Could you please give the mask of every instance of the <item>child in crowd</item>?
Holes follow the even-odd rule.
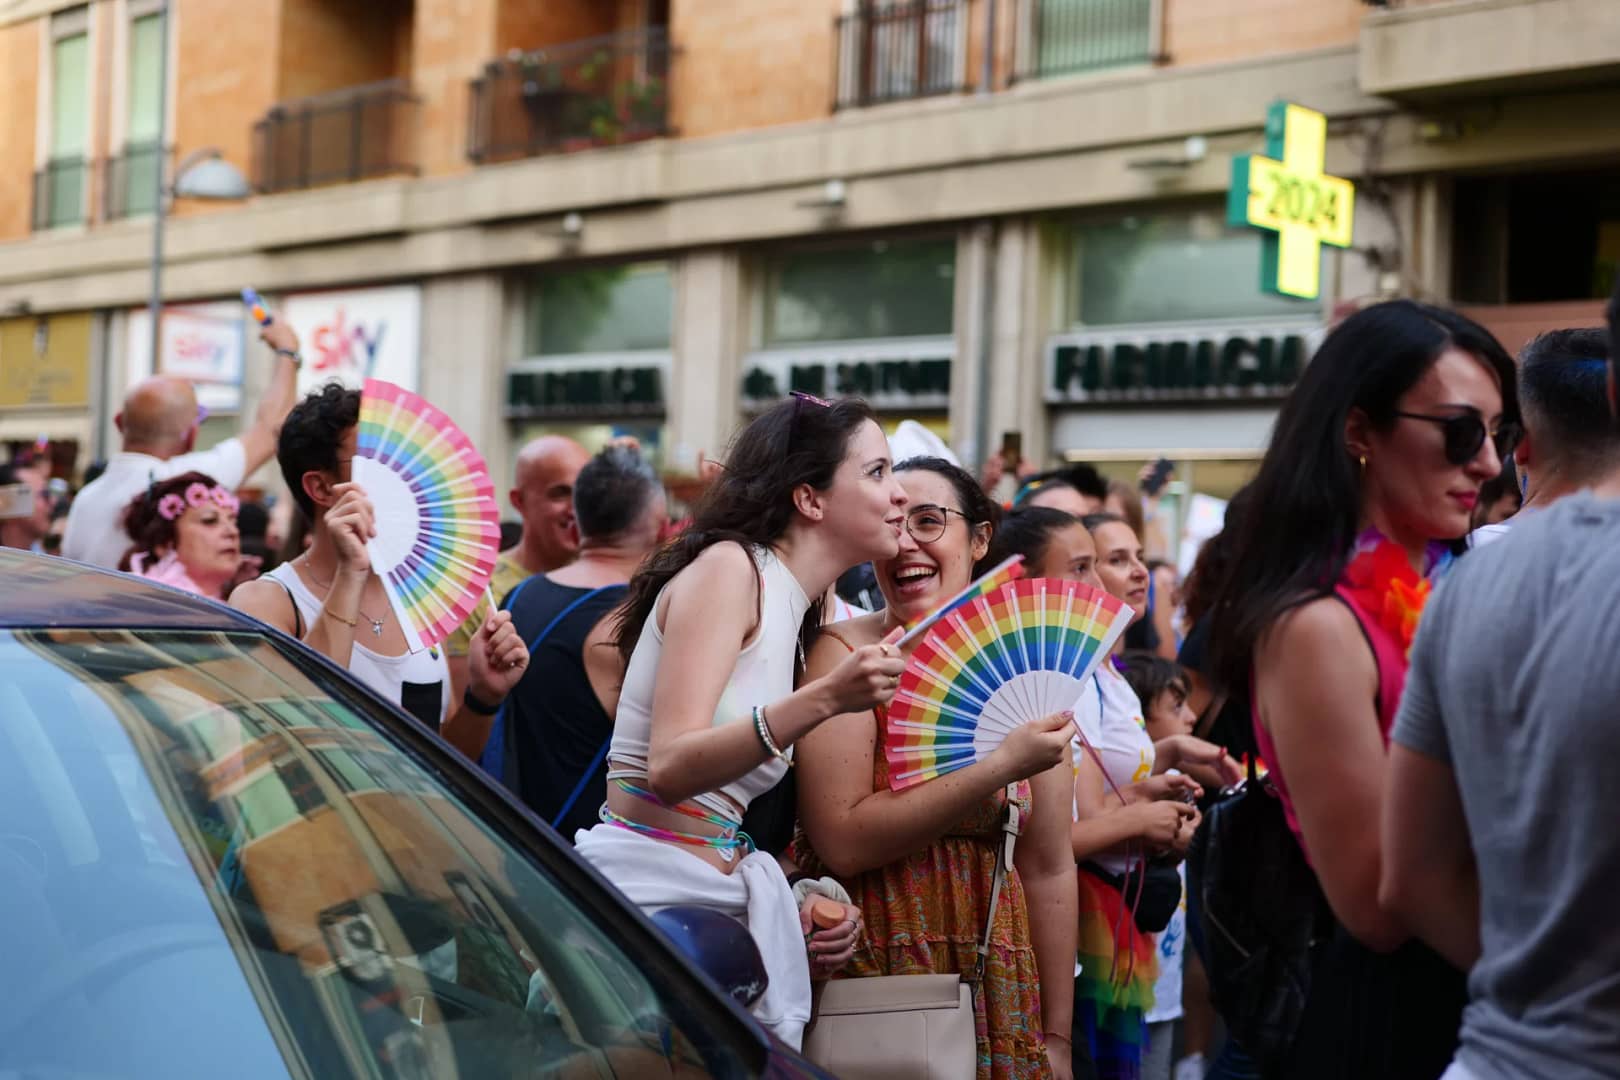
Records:
[[[1183,896],[1181,904],[1157,940],[1159,975],[1154,987],[1154,1005],[1147,1013],[1148,1039],[1142,1062],[1141,1080],[1171,1080],[1175,1026],[1182,1017],[1182,976],[1186,937],[1185,864],[1181,865]],[[1187,703],[1191,686],[1186,672],[1176,663],[1149,652],[1135,650],[1121,656],[1122,673],[1142,703],[1146,731],[1154,743],[1174,736],[1191,734],[1197,718]],[[1176,1071],[1178,1079],[1187,1068],[1187,1075],[1202,1076],[1202,1060],[1181,1062]]]

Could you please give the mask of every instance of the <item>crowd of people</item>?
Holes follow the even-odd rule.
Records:
[[[1459,1080],[1620,1075],[1620,943],[1601,929],[1620,878],[1620,843],[1601,817],[1615,728],[1620,448],[1609,328],[1548,332],[1513,359],[1483,327],[1443,307],[1393,300],[1355,311],[1330,332],[1281,408],[1267,454],[1183,582],[1168,561],[1157,467],[1131,486],[1073,462],[1044,472],[997,459],[976,476],[940,456],[893,460],[884,430],[864,403],[794,394],[748,423],[677,526],[662,481],[632,442],[591,453],[558,435],[522,447],[509,500],[522,528],[495,568],[493,598],[442,646],[412,653],[366,550],[377,528],[368,495],[352,478],[360,393],[331,383],[294,402],[299,342],[282,322],[263,329],[277,367],[249,429],[203,453],[193,448],[201,415],[185,382],[158,377],[132,389],[117,420],[124,447],[65,509],[37,462],[0,471],[0,544],[39,548],[63,515],[62,554],[228,602],[330,658],[485,767],[639,906],[705,905],[748,925],[770,979],[753,1012],[782,1040],[801,1046],[829,980],[955,974],[969,987],[979,1078],[1387,1077]],[[928,782],[893,791],[883,750],[889,709],[912,649],[902,631],[1012,554],[1031,576],[1082,582],[1127,604],[1133,624],[1069,709],[1018,727],[981,761]],[[250,551],[237,489],[273,455],[304,527],[279,555],[259,506]]]

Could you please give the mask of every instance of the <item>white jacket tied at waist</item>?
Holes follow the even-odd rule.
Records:
[[[680,905],[694,905],[719,911],[744,922],[759,947],[769,981],[766,992],[753,1006],[754,1015],[784,1042],[799,1050],[812,1007],[808,961],[797,907],[791,887],[775,858],[759,851],[747,856],[728,874],[676,846],[642,836],[620,827],[604,824],[576,834],[576,850],[634,903],[649,911]]]

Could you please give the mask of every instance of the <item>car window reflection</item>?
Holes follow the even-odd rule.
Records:
[[[743,1075],[749,1071],[733,1049],[692,1024],[563,892],[474,815],[432,774],[385,739],[355,707],[328,694],[264,639],[250,634],[51,630],[0,634],[0,895],[26,878],[0,912],[0,950],[18,933],[39,932],[46,941],[0,974],[0,1064],[129,1074],[130,1061],[151,1061],[151,1075],[209,1075],[227,1057],[229,1074],[394,1077]],[[136,1022],[157,1045],[148,1059],[126,1054],[98,1061],[95,1048],[44,1036],[8,1038],[13,997],[32,1024],[92,1026],[117,1043]],[[195,1017],[175,1013],[174,982],[189,983]],[[29,1004],[43,988],[63,1000]]]

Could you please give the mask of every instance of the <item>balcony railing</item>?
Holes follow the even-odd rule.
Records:
[[[127,144],[121,156],[110,158],[102,163],[101,195],[103,220],[111,221],[154,212],[161,180],[161,169],[168,155],[162,152],[155,142]]]
[[[957,92],[967,87],[966,55],[970,12],[970,0],[863,0],[856,12],[835,19],[837,58],[835,110]]]
[[[416,103],[405,80],[396,79],[342,90],[300,101],[275,106],[254,128],[254,185],[262,193],[276,193],[416,171],[414,147],[414,115]]]
[[[52,158],[33,176],[33,203],[32,226],[36,232],[62,226],[80,223],[85,220],[90,169],[88,161],[81,156]]]
[[[668,80],[673,54],[665,27],[649,27],[512,55],[490,63],[471,86],[468,156],[472,161],[482,163],[640,140],[668,133]]]
[[[1029,0],[1018,62],[1019,78],[1040,78],[1152,61],[1154,49],[1154,21],[1158,4],[1153,0]]]

